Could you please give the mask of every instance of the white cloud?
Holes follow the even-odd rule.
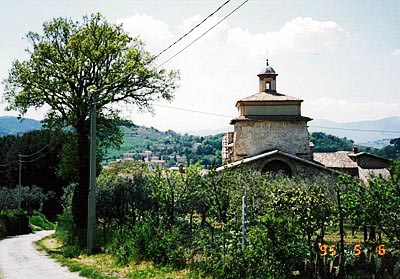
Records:
[[[117,20],[117,24],[122,24],[124,29],[133,37],[139,36],[142,41],[146,44],[146,48],[151,51],[160,51],[161,48],[166,46],[168,42],[173,41],[174,37],[170,30],[168,25],[164,22],[146,14],[136,14],[128,18],[122,18]]]
[[[400,56],[400,49],[396,49],[390,54],[393,56]]]
[[[325,50],[332,50],[349,37],[349,33],[344,30],[338,23],[331,21],[320,21],[307,17],[298,17],[286,23],[277,31],[268,31],[264,33],[253,34],[249,31],[239,27],[231,29],[228,40],[232,43],[245,48],[259,55],[264,54],[266,50],[273,54],[277,52],[286,51],[306,53],[313,53]]]
[[[348,37],[348,33],[337,23],[332,21],[320,21],[309,18],[300,17],[287,22],[277,31],[267,30],[263,33],[255,33],[243,28],[230,26],[228,22],[224,21],[187,49],[163,67],[181,70],[180,88],[176,91],[176,98],[171,106],[179,107],[228,115],[236,116],[237,112],[235,106],[236,101],[242,98],[255,93],[258,89],[258,79],[256,75],[264,63],[267,48],[270,56],[281,55],[288,53],[303,53],[332,50]],[[124,28],[133,35],[139,34],[149,49],[158,51],[170,44],[172,38],[176,39],[200,22],[204,18],[200,16],[195,16],[185,19],[179,28],[179,34],[173,34],[167,24],[146,14],[134,15],[128,19],[121,19],[117,21],[124,23]],[[187,130],[212,129],[229,126],[229,119],[221,117],[210,117],[193,113],[184,113],[175,110],[156,108],[156,114],[152,116],[147,114],[139,114],[128,112],[134,122],[165,129]],[[219,18],[211,18],[157,60],[160,64],[203,33],[217,22]]]

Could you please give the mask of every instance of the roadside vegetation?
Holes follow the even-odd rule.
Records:
[[[0,174],[2,178],[0,191],[0,237],[53,226],[37,210],[53,221],[58,214],[54,247],[47,248],[53,256],[73,270],[91,278],[275,278],[391,278],[399,278],[400,220],[400,163],[393,164],[391,178],[375,177],[366,185],[345,176],[335,181],[326,177],[290,177],[260,173],[244,168],[216,173],[213,168],[220,156],[220,136],[205,138],[177,134],[171,131],[162,133],[153,128],[145,139],[133,136],[148,131],[126,122],[128,128],[122,128],[117,104],[132,105],[141,110],[151,110],[155,100],[173,100],[180,73],[159,68],[154,62],[155,57],[146,51],[142,42],[126,33],[120,25],[110,24],[101,14],[91,14],[79,22],[66,18],[58,18],[45,22],[41,33],[28,32],[27,39],[31,43],[26,60],[15,60],[4,83],[4,96],[8,110],[18,110],[22,117],[29,109],[46,105],[49,109],[43,123],[47,130],[28,133],[20,137],[4,137],[0,139]],[[118,150],[123,141],[123,133],[131,134],[131,140],[139,146],[134,152],[146,149],[163,152],[174,165],[176,155],[186,155],[189,161],[184,173],[161,169],[149,170],[143,162],[128,161],[110,164],[102,170],[100,164],[110,150]],[[90,127],[91,111],[96,111],[98,176],[97,181],[97,255],[86,256],[88,215]],[[398,158],[400,141],[395,138],[387,152]],[[343,144],[328,136],[334,145],[347,149],[351,142],[347,140]],[[21,192],[15,189],[21,164],[22,180]],[[201,164],[209,166],[210,172],[203,176]],[[313,136],[317,141],[326,139],[326,135]],[[332,151],[330,143],[323,147]],[[160,142],[161,134],[168,136]]]
[[[110,259],[111,267],[116,266],[120,269],[154,266],[154,277],[149,271],[142,277],[127,276],[131,278],[169,278],[164,275],[157,277],[158,270],[174,270],[177,274],[170,278],[183,278],[180,274],[194,278],[369,278],[373,276],[380,278],[398,278],[400,274],[400,230],[398,226],[400,213],[399,163],[394,164],[392,177],[388,180],[378,176],[365,185],[348,177],[342,177],[336,183],[323,178],[293,178],[268,174],[263,175],[246,168],[218,173],[211,171],[207,176],[200,175],[201,165],[190,165],[184,173],[161,170],[148,171],[142,163],[127,161],[104,169],[98,179],[97,208],[97,222],[98,226],[97,247],[101,259]],[[56,236],[62,245],[57,252],[64,258],[83,263],[82,259],[87,259],[86,263],[94,261],[96,256],[87,258],[72,235],[73,225],[70,210],[70,189],[64,194],[65,210],[58,224]],[[246,197],[245,239],[243,243],[242,196]]]
[[[11,236],[29,233],[33,231],[55,229],[55,224],[49,221],[46,216],[42,213],[40,211],[44,202],[49,198],[48,194],[44,193],[42,189],[33,185],[32,187],[21,187],[21,208],[18,208],[18,204],[19,196],[18,189],[13,188],[11,189],[4,187],[0,188],[0,239]]]

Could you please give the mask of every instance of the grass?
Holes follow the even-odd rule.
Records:
[[[167,267],[157,267],[148,262],[143,262],[139,264],[130,263],[126,266],[119,266],[111,254],[101,253],[89,256],[83,254],[73,258],[64,257],[62,244],[53,236],[49,236],[36,243],[39,249],[47,252],[50,256],[58,261],[62,266],[67,266],[70,271],[74,272],[78,272],[81,276],[94,279],[146,279],[150,278],[159,279],[187,279],[191,278],[187,269],[177,271]]]

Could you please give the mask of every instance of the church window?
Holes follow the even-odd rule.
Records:
[[[268,80],[265,84],[265,87],[266,91],[271,89],[271,84]]]

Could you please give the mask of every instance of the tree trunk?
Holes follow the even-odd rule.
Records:
[[[344,267],[345,269],[345,262],[344,264],[345,258],[344,238],[345,237],[344,226],[344,220],[343,213],[341,205],[341,198],[339,189],[337,189],[337,198],[339,214],[339,220],[340,240],[340,251],[339,258],[340,256],[339,271],[338,278],[345,278],[345,272]]]
[[[78,124],[76,128],[77,136],[77,141],[78,170],[78,184],[75,188],[72,201],[72,210],[73,218],[75,226],[75,234],[81,248],[86,247],[87,237],[88,206],[89,178],[89,131],[86,124],[84,120]]]
[[[368,240],[368,234],[367,225],[363,225],[363,232],[364,242],[365,244]]]

